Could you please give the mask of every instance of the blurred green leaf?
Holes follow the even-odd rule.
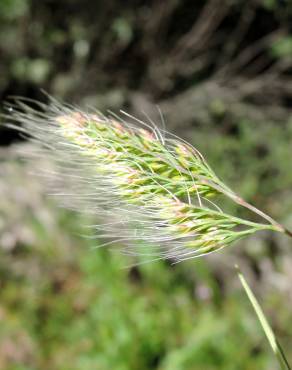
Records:
[[[118,18],[116,19],[115,19],[112,25],[112,28],[113,30],[116,34],[119,40],[123,42],[121,43],[127,44],[132,40],[133,36],[133,31],[130,23],[124,18]]]
[[[278,40],[271,45],[271,51],[272,55],[278,58],[291,57],[292,55],[292,36],[287,36]]]
[[[11,70],[12,74],[16,79],[23,80],[27,80],[34,83],[39,84],[44,82],[47,78],[51,70],[51,65],[49,61],[45,59],[37,59],[19,58],[14,61],[11,66]]]
[[[29,9],[29,0],[1,0],[0,3],[0,18],[2,17],[3,19],[12,20],[16,19],[22,16],[26,15]]]

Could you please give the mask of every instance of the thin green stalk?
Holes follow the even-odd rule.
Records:
[[[284,352],[279,343],[260,305],[242,273],[237,265],[235,266],[240,281],[251,304],[255,312],[262,327],[270,345],[274,354],[276,357],[282,370],[291,370],[290,366]]]

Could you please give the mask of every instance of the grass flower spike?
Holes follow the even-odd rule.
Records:
[[[98,236],[109,238],[108,244],[119,241],[125,253],[148,255],[151,259],[160,258],[169,258],[176,261],[180,261],[214,252],[254,232],[267,229],[282,232],[291,236],[290,232],[271,218],[242,200],[219,179],[203,157],[195,148],[175,136],[157,128],[151,121],[144,122],[122,112],[122,118],[112,115],[107,117],[97,112],[86,112],[60,104],[54,101],[48,106],[38,103],[38,110],[33,109],[23,100],[19,100],[13,107],[12,113],[7,116],[14,127],[30,136],[34,143],[35,153],[46,158],[52,158],[56,165],[55,169],[46,173],[47,181],[54,183],[54,192],[67,207],[96,215],[97,225],[94,225]],[[256,213],[269,222],[264,224],[252,222],[224,213],[214,202],[219,195],[225,196]]]

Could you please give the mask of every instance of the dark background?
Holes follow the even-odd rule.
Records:
[[[146,112],[156,121],[160,120],[156,104],[160,107],[168,128],[190,141],[202,152],[219,175],[247,200],[291,228],[292,224],[292,178],[291,163],[292,123],[291,114],[292,90],[292,2],[271,0],[145,1],[41,0],[0,0],[0,98],[2,107],[10,96],[22,96],[47,102],[44,91],[58,99],[84,107],[91,106],[103,111],[124,109],[140,117]],[[167,262],[122,269],[130,261],[106,250],[90,250],[99,242],[85,240],[76,235],[82,218],[59,209],[46,197],[40,184],[30,174],[30,169],[16,158],[17,147],[25,144],[20,135],[1,126],[0,131],[0,321],[0,369],[16,370],[47,369],[176,369],[275,369],[276,365],[261,330],[242,292],[233,269],[234,262],[239,262],[250,280],[291,360],[292,336],[292,266],[291,243],[287,238],[267,233],[257,235],[217,255],[172,266]],[[244,217],[254,217],[231,205],[229,211]]]

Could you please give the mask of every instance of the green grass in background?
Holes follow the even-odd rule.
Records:
[[[129,369],[161,369],[165,370],[212,369],[269,369],[276,365],[254,316],[249,309],[248,303],[239,286],[224,297],[221,284],[205,258],[173,266],[165,262],[152,263],[125,270],[128,259],[104,249],[92,250],[93,243],[72,235],[77,233],[80,220],[56,212],[56,219],[52,234],[32,218],[26,221],[30,224],[35,236],[34,246],[22,245],[15,250],[12,256],[2,252],[0,265],[3,284],[0,291],[2,321],[0,338],[2,351],[1,356],[4,361],[1,369],[10,370],[58,369],[62,370]]]

